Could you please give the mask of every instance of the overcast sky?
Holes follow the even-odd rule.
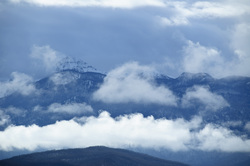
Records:
[[[19,72],[27,74],[36,79],[43,77],[53,72],[58,61],[63,57],[67,56],[82,59],[102,72],[107,72],[123,64],[134,61],[142,65],[152,66],[157,70],[172,77],[176,77],[183,72],[206,72],[215,77],[222,77],[230,75],[237,75],[250,76],[250,46],[250,3],[246,0],[232,1],[234,0],[200,1],[190,0],[184,1],[162,0],[72,0],[2,0],[0,4],[0,79],[10,78],[11,72]]]

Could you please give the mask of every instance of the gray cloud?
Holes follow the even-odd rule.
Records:
[[[6,151],[11,151],[15,149],[21,149],[34,150],[38,148],[52,149],[84,147],[96,145],[103,145],[113,147],[132,147],[155,148],[162,148],[174,151],[180,151],[192,149],[208,151],[241,152],[249,152],[250,146],[250,140],[240,136],[236,136],[232,131],[226,128],[211,124],[202,125],[202,118],[196,117],[189,121],[182,119],[169,120],[164,118],[160,119],[155,119],[151,116],[145,117],[141,114],[134,114],[121,116],[114,118],[111,117],[108,112],[104,111],[97,117],[84,117],[67,121],[59,121],[54,124],[41,127],[36,125],[26,126],[10,126],[3,131],[0,131],[0,149]]]
[[[104,82],[98,90],[93,95],[94,99],[108,103],[124,103],[128,102],[143,103],[153,103],[167,105],[171,105],[175,106],[177,103],[177,98],[173,94],[168,88],[162,86],[158,86],[154,85],[153,80],[154,72],[155,72],[153,68],[145,66],[142,66],[135,62],[131,62],[133,63],[128,63],[113,70],[108,73],[104,80]]]

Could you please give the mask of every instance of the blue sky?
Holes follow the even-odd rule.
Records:
[[[73,0],[69,1],[63,0],[5,0],[0,2],[0,73],[1,79],[8,79],[13,72],[19,72],[27,74],[37,79],[48,75],[54,71],[54,67],[61,58],[67,56],[81,59],[92,65],[101,71],[106,72],[126,63],[135,61],[142,65],[147,65],[153,67],[160,72],[176,78],[181,72],[206,72],[215,77],[221,77],[232,75],[250,76],[250,49],[248,45],[250,41],[250,3],[242,0],[236,2],[230,0],[208,1],[197,1],[193,0],[183,1],[149,0],[145,1],[133,0]],[[46,55],[53,55],[52,59]]]

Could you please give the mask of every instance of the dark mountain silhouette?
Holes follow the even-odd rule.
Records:
[[[131,151],[120,149],[109,148],[100,146],[98,147],[91,147],[83,149],[77,149],[59,150],[51,151],[36,153],[25,155],[14,157],[9,159],[1,160],[0,163],[1,166],[187,166],[186,164],[170,161],[165,160],[154,157],[140,153],[138,153]]]

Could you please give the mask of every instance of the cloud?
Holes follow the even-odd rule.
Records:
[[[77,73],[71,73],[65,72],[63,73],[57,73],[51,76],[50,79],[55,85],[65,85],[71,83],[75,81],[79,78],[80,78],[80,75]]]
[[[49,113],[65,114],[78,115],[86,113],[91,113],[93,112],[93,108],[85,103],[70,103],[62,104],[58,103],[54,103],[46,107],[48,108],[44,110],[44,108],[38,105],[39,106],[35,106],[33,110],[36,111],[41,111]]]
[[[197,102],[202,104],[204,108],[202,109],[206,110],[211,111],[216,111],[222,108],[227,107],[229,106],[228,102],[221,96],[217,94],[210,92],[208,88],[200,86],[194,86],[186,91],[186,92],[182,99],[182,106],[184,107],[188,107],[192,106],[192,104]]]
[[[88,7],[92,6],[103,7],[122,8],[131,8],[145,6],[156,6],[161,7],[165,6],[165,5],[162,0],[147,0],[143,1],[139,0],[118,0],[120,1],[112,0],[70,0],[72,1],[64,0],[59,0],[61,1],[55,0],[10,0],[10,2],[17,3],[27,3],[34,4],[40,6],[60,6],[79,7]]]
[[[186,45],[183,49],[184,58],[183,59],[183,70],[188,72],[195,73],[203,72],[210,73],[216,76],[218,76],[218,74],[223,74],[220,72],[226,72],[224,71],[223,70],[224,60],[219,51],[215,48],[211,48],[203,46],[198,43],[194,43],[191,41],[187,41],[187,47]]]
[[[209,151],[217,150],[227,152],[249,152],[250,145],[250,141],[249,139],[245,139],[244,136],[242,138],[233,134],[231,130],[211,124],[207,124],[202,130],[197,133],[195,137],[196,137],[199,143],[198,145],[198,149]]]
[[[121,116],[114,118],[111,117],[108,112],[104,111],[97,117],[85,117],[74,119],[67,121],[59,121],[54,124],[41,127],[36,125],[26,126],[10,126],[3,131],[0,131],[0,149],[6,151],[11,151],[15,149],[20,149],[35,150],[39,148],[51,149],[72,148],[86,147],[88,146],[101,145],[113,147],[131,147],[154,148],[162,148],[176,151],[180,151],[192,149],[208,151],[242,152],[249,152],[250,146],[250,140],[235,135],[231,130],[211,124],[208,124],[202,127],[202,119],[199,117],[195,117],[189,121],[182,119],[169,120],[164,118],[160,119],[155,119],[151,116],[145,117],[141,114],[134,114]]]
[[[10,123],[11,122],[10,117],[10,116],[5,114],[3,110],[0,109],[0,127]]]
[[[54,103],[49,106],[47,111],[49,112],[58,113],[76,114],[80,114],[88,112],[93,112],[93,108],[85,103],[72,103],[64,104]]]
[[[250,122],[247,122],[245,125],[244,129],[245,127],[245,131],[246,129],[249,133],[250,131]]]
[[[177,98],[173,94],[167,87],[155,85],[153,82],[154,73],[154,69],[146,66],[142,66],[135,62],[131,62],[133,63],[128,63],[109,72],[105,78],[104,82],[101,86],[93,95],[94,99],[100,101],[108,103],[125,103],[129,102],[142,103],[151,103],[167,105],[171,105],[175,106],[177,102]]]
[[[14,115],[18,116],[23,117],[26,115],[27,111],[23,109],[11,106],[10,106],[6,108],[2,108],[2,109],[5,113]]]
[[[65,56],[54,50],[50,48],[51,47],[47,45],[45,46],[34,46],[32,47],[32,51],[30,55],[30,56],[33,60],[33,64],[37,70],[44,70],[48,73],[55,72],[58,65]]]
[[[0,98],[3,97],[7,96],[13,93],[19,93],[23,95],[28,95],[36,91],[36,89],[34,85],[33,86],[33,81],[32,77],[29,76],[23,73],[13,72],[11,75],[12,79],[10,81],[0,82]]]
[[[248,2],[242,1],[237,1],[237,3],[236,3],[232,1],[218,1],[218,2],[200,1],[187,2],[181,1],[168,1],[164,4],[166,4],[165,8],[171,11],[171,14],[167,16],[161,16],[160,22],[164,25],[169,26],[174,26],[187,25],[192,23],[191,19],[202,19],[206,18],[207,19],[228,18],[236,18],[240,17],[244,15],[249,15],[250,13],[250,7]]]

